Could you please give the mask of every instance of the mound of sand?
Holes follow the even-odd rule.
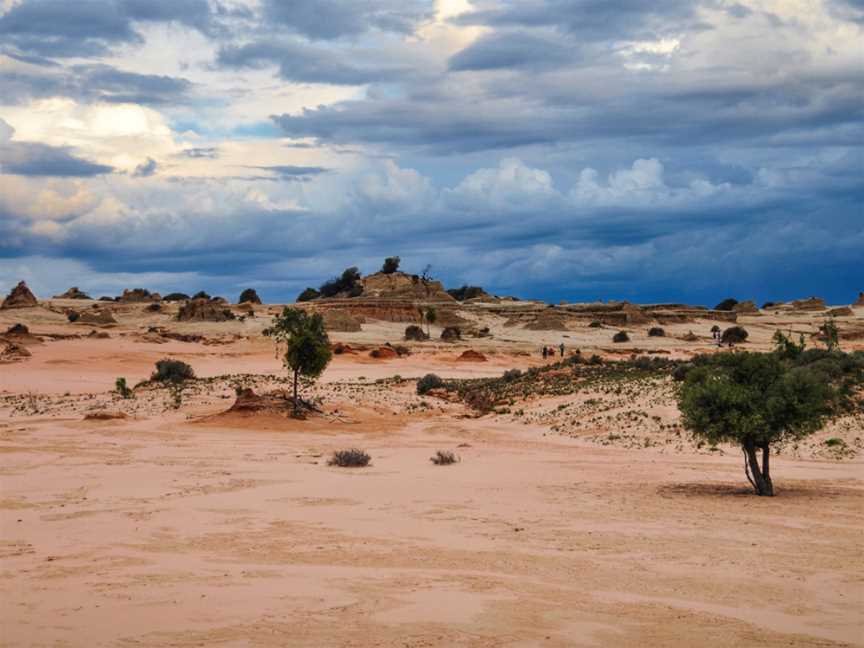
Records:
[[[333,310],[324,310],[322,314],[325,327],[328,331],[339,332],[357,332],[361,331],[361,327],[362,319],[354,316],[342,310]]]
[[[88,300],[93,299],[88,295],[81,291],[80,291],[78,287],[71,287],[65,292],[59,295],[55,295],[53,299],[79,299]]]
[[[100,326],[118,323],[109,309],[93,309],[80,312],[76,323],[94,325]]]
[[[553,308],[548,308],[538,313],[535,318],[524,326],[525,329],[539,331],[567,331],[565,314],[557,309]]]
[[[458,361],[469,362],[486,362],[487,360],[486,356],[479,352],[472,350],[473,349],[468,349],[461,354],[457,359]]]
[[[31,356],[31,353],[23,346],[15,342],[0,338],[0,363],[9,363],[21,361]]]
[[[374,349],[370,352],[370,357],[377,359],[393,359],[398,357],[397,351],[391,347],[383,346],[378,348]]]
[[[232,311],[224,306],[224,303],[215,299],[207,299],[201,298],[190,300],[180,307],[177,317],[177,321],[199,321],[222,322],[236,319]]]
[[[29,289],[24,281],[20,281],[12,290],[0,305],[0,309],[28,308],[38,306],[38,302],[35,296]]]

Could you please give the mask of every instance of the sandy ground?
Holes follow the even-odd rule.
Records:
[[[33,357],[0,368],[0,643],[13,646],[864,646],[864,471],[859,454],[839,458],[785,454],[772,461],[779,496],[770,500],[751,496],[735,449],[696,452],[666,441],[674,433],[581,411],[586,395],[525,404],[526,414],[467,417],[464,406],[418,398],[410,381],[374,382],[395,375],[489,376],[542,361],[523,353],[539,344],[528,332],[508,330],[515,342],[479,340],[454,348],[429,343],[407,358],[380,363],[363,354],[337,357],[313,393],[324,397],[326,416],[302,422],[278,416],[221,416],[232,402],[231,379],[205,381],[174,410],[165,390],[145,390],[128,402],[109,394],[118,375],[132,384],[147,377],[155,360],[167,356],[185,359],[205,378],[227,374],[280,374],[270,343],[253,336],[260,323],[231,324],[230,333],[252,337],[221,345],[140,342],[133,334],[143,326],[132,314],[106,338],[62,339],[28,347]],[[358,333],[334,336],[352,344],[397,342],[399,326],[375,323]],[[365,470],[328,467],[331,451],[357,445],[374,459]],[[599,350],[607,343],[596,330],[539,335]],[[30,315],[31,329],[59,334],[90,331],[50,317]],[[83,421],[86,411],[107,409],[128,411],[128,420]],[[469,345],[490,354],[487,363],[459,363],[454,358]],[[435,467],[428,459],[438,449],[455,450],[461,462]],[[747,325],[757,344],[767,344],[773,329],[764,321]],[[627,434],[642,435],[629,447],[597,442]],[[665,344],[670,353],[681,351],[680,342],[635,339],[631,345]],[[674,418],[674,408],[658,400],[650,414]],[[844,431],[851,441],[861,430]]]

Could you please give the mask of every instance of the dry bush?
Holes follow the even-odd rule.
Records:
[[[355,448],[345,450],[335,451],[328,462],[328,465],[342,467],[364,467],[368,466],[371,460],[371,456],[363,450]]]

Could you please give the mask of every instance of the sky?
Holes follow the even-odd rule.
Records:
[[[350,265],[374,273],[386,256],[400,255],[404,270],[419,273],[426,266],[449,287],[479,284],[491,292],[554,301],[629,300],[639,302],[676,301],[712,305],[726,297],[776,301],[817,294],[836,304],[851,302],[864,286],[864,0],[171,0],[0,0],[0,292],[23,279],[43,298],[76,285],[94,295],[114,295],[129,287],[192,293],[202,289],[234,299],[244,287],[255,287],[266,302],[291,301],[305,286],[317,286]]]

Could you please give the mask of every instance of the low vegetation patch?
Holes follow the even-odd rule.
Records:
[[[460,461],[459,457],[454,452],[438,450],[430,459],[431,462],[436,465],[451,465]]]
[[[629,335],[624,331],[620,331],[613,335],[612,341],[615,343],[625,343],[630,341]]]
[[[195,379],[195,374],[191,366],[183,361],[167,358],[156,362],[156,369],[151,376],[151,381],[158,382],[171,382],[176,383],[188,380]]]
[[[439,376],[429,373],[418,380],[416,390],[418,395],[423,395],[434,389],[443,387],[445,383]]]
[[[649,337],[665,337],[665,332],[663,328],[659,327],[653,327],[649,329],[648,334]]]
[[[342,467],[364,467],[368,466],[371,460],[371,456],[363,450],[355,448],[350,449],[335,451],[328,462],[328,465]]]
[[[734,326],[724,330],[721,336],[721,342],[725,344],[738,344],[746,342],[747,338],[749,337],[749,333],[742,326]]]

